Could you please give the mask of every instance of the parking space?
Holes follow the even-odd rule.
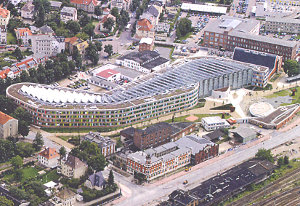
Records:
[[[158,52],[161,56],[167,59],[170,59],[170,53],[172,49],[167,47],[158,47],[158,46],[154,48],[154,51]]]

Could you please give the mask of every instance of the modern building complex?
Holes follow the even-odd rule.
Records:
[[[249,119],[249,122],[253,124],[257,125],[264,128],[271,129],[278,129],[282,127],[283,126],[295,116],[300,109],[300,105],[298,104],[293,104],[291,105],[285,106],[281,106],[279,107],[274,111],[266,116],[262,117],[258,117]]]
[[[112,155],[115,151],[116,143],[110,139],[111,138],[100,136],[102,135],[98,132],[89,132],[88,134],[83,137],[83,140],[91,142],[96,143],[101,150],[102,155],[105,157]]]
[[[230,124],[224,119],[220,119],[222,118],[218,116],[215,116],[211,117],[205,117],[201,119],[201,123],[205,130],[209,131],[223,128],[229,128],[230,126]]]
[[[116,62],[117,64],[130,68],[134,69],[141,72],[148,73],[158,70],[167,66],[169,61],[165,58],[161,57],[160,54],[154,51],[149,51],[145,50],[147,51],[137,52],[132,52],[119,58]]]
[[[278,33],[280,32],[294,34],[299,34],[300,32],[300,20],[298,19],[291,18],[285,17],[286,18],[274,17],[266,17],[265,28],[266,31],[271,32]]]
[[[259,33],[260,24],[258,20],[242,19],[234,17],[224,16],[219,17],[221,18],[209,22],[205,28],[203,45],[207,47],[218,49],[222,49],[232,51],[237,47],[268,53],[275,54],[283,57],[283,60],[291,59],[295,59],[296,56],[297,44],[296,42],[262,36],[258,35]]]
[[[211,91],[219,88],[230,87],[233,89],[240,88],[246,85],[250,85],[252,81],[253,69],[257,66],[220,58],[200,58],[183,64],[149,80],[143,82],[126,89],[121,89],[106,93],[94,93],[90,92],[58,87],[54,88],[49,86],[31,83],[21,83],[12,85],[6,89],[7,97],[11,98],[19,105],[31,113],[33,119],[33,123],[42,127],[116,127],[129,125],[168,114],[194,107],[198,103],[198,99],[207,96],[211,95]]]
[[[46,148],[46,149],[39,153],[38,156],[38,162],[42,165],[49,168],[54,168],[58,166],[58,163],[60,156],[56,150],[55,148]]]
[[[0,111],[0,139],[6,139],[6,138],[11,136],[12,137],[16,137],[18,134],[18,120]]]
[[[281,70],[282,62],[282,57],[277,55],[245,49],[236,47],[234,50],[233,59],[234,60],[257,65],[261,66],[254,70],[253,75],[253,80],[252,85],[262,87],[266,86],[267,82],[272,76],[275,72],[277,72]]]

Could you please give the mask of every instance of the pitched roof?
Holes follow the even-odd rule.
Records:
[[[92,185],[92,186],[96,186],[101,187],[105,184],[105,180],[103,176],[101,171],[98,172],[93,174],[89,176],[89,179]]]
[[[48,148],[43,151],[39,153],[39,155],[44,157],[49,160],[60,156],[57,152],[55,148]]]
[[[203,136],[203,138],[210,140],[214,140],[225,135],[225,134],[222,129],[216,129],[216,130]]]
[[[149,31],[153,28],[153,26],[149,20],[147,19],[142,19],[138,21],[137,24],[139,26],[138,30]]]
[[[43,34],[54,33],[54,32],[51,27],[47,26],[49,25],[45,25],[41,27],[40,26],[39,31]]]
[[[87,167],[87,165],[78,158],[74,156],[70,155],[68,155],[68,157],[65,163],[67,165],[74,169],[77,169],[83,167]]]
[[[64,189],[57,194],[57,198],[58,197],[63,200],[66,200],[70,198],[75,196],[77,194],[75,193],[69,189],[66,188]]]
[[[0,111],[0,124],[2,125],[6,124],[9,120],[14,119],[14,118]]]
[[[31,36],[32,34],[31,30],[28,28],[18,28],[14,30],[16,31],[15,32],[19,34],[19,36],[25,36],[26,32],[27,34],[27,36]]]
[[[6,18],[10,15],[10,11],[6,9],[2,8],[0,8],[0,15],[2,18]]]
[[[96,7],[97,3],[97,0],[70,0],[70,3],[77,4],[86,5],[90,5],[88,4],[93,3]]]
[[[29,12],[33,12],[35,7],[32,3],[33,2],[27,2],[22,8],[21,10],[24,11]]]
[[[105,23],[108,19],[108,18],[112,18],[115,22],[116,19],[115,16],[111,15],[112,14],[108,14],[106,15],[102,18],[101,23]]]
[[[67,43],[74,44],[79,38],[75,36],[70,38],[65,38],[65,43]]]
[[[159,12],[155,6],[152,5],[148,7],[145,11],[145,12],[149,13],[155,17],[158,17],[159,13]]]
[[[96,75],[106,79],[116,74],[118,74],[120,73],[116,71],[111,69],[108,69],[104,70],[96,74]]]
[[[0,71],[0,78],[5,79],[6,79],[9,72],[11,71],[9,67],[8,69],[7,69]]]

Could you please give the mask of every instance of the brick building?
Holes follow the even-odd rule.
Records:
[[[139,52],[145,51],[147,50],[152,51],[154,46],[154,42],[152,38],[142,38],[139,43]]]

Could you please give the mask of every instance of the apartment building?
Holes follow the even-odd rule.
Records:
[[[19,42],[20,43],[24,45],[29,45],[29,42],[31,41],[29,41],[32,35],[32,33],[30,29],[28,28],[19,28],[15,29],[15,31],[16,37]]]
[[[68,159],[63,159],[60,163],[57,169],[57,172],[69,178],[79,178],[85,174],[88,168],[88,165],[80,160],[80,159],[76,157],[69,154],[67,158]]]
[[[80,9],[89,13],[94,13],[95,9],[95,8],[98,4],[97,0],[70,0],[71,5],[75,6],[78,9]]]
[[[139,52],[145,51],[149,50],[147,51],[152,51],[154,46],[154,42],[152,38],[142,38],[139,43]]]
[[[47,56],[54,56],[64,51],[65,49],[65,38],[56,36],[54,36],[47,34],[40,34],[36,35],[31,35],[32,50],[34,54],[34,55]]]
[[[38,156],[38,162],[42,165],[49,168],[54,168],[58,166],[58,163],[60,156],[56,150],[55,148],[46,148],[46,149],[39,153]]]
[[[60,13],[61,21],[65,22],[65,23],[69,21],[77,21],[77,9],[72,7],[66,7],[66,6],[62,8]]]
[[[21,17],[25,19],[34,19],[35,7],[32,2],[30,2],[30,1],[26,3],[21,9]]]
[[[130,0],[112,0],[111,3],[111,8],[115,8],[114,7],[118,8],[119,11],[123,10],[121,9],[128,10],[130,9],[130,5],[132,1]]]
[[[299,34],[300,32],[300,20],[298,19],[297,19],[286,17],[281,18],[277,17],[266,17],[265,26],[265,30],[269,32],[273,32],[275,33],[280,32],[292,34]]]
[[[107,137],[102,136],[99,132],[90,132],[82,138],[84,139],[82,140],[91,142],[96,143],[101,150],[102,155],[105,157],[109,156],[115,153],[116,149],[116,143],[109,138]]]
[[[154,36],[155,30],[153,24],[148,19],[144,18],[137,21],[136,28],[136,38],[140,39],[143,38],[153,38]]]
[[[3,26],[6,28],[9,22],[10,16],[10,11],[1,7],[0,8],[0,27]]]

